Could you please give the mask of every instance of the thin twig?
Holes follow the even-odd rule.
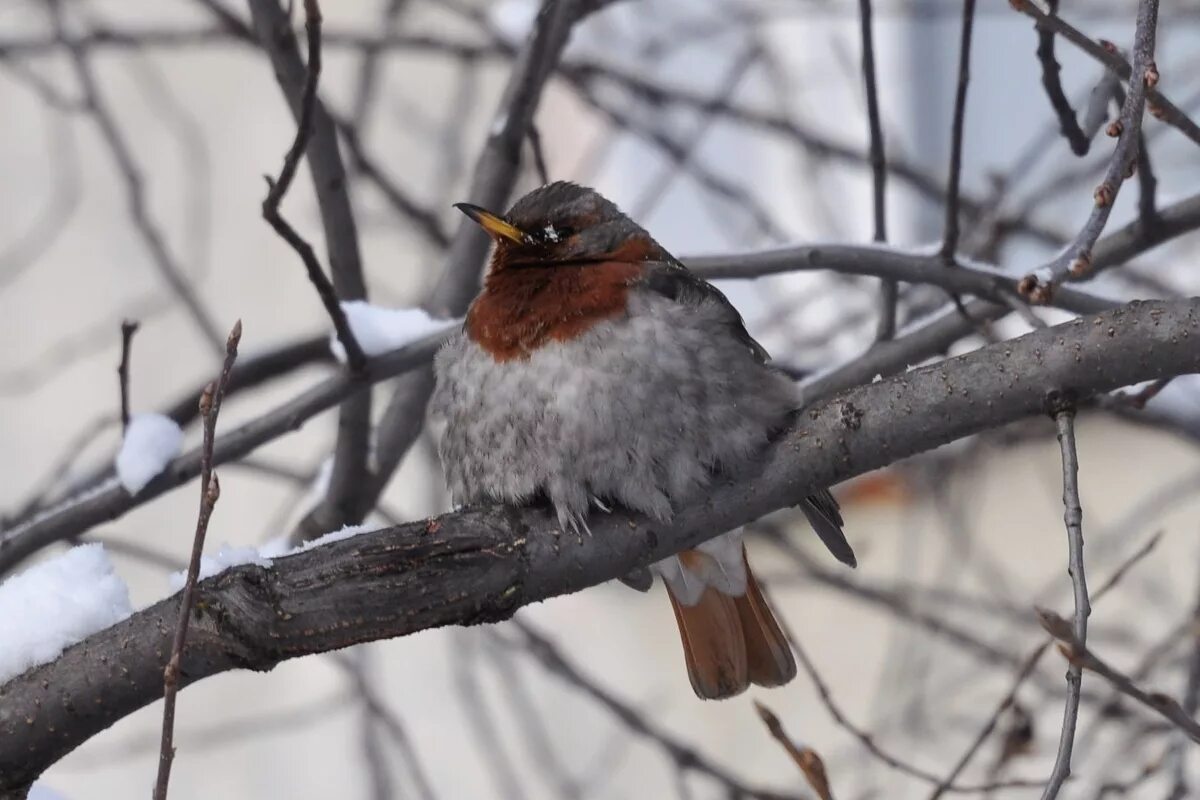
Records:
[[[1038,28],[1038,45],[1036,53],[1042,69],[1042,83],[1053,108],[1058,118],[1062,135],[1067,139],[1073,153],[1078,156],[1085,156],[1090,148],[1090,139],[1080,127],[1062,86],[1060,77],[1061,67],[1055,57],[1054,48],[1055,34],[1053,30],[1046,28]],[[1048,15],[1057,17],[1059,0],[1048,0]]]
[[[1053,640],[1048,638],[1032,649],[1025,659],[1009,691],[1000,702],[979,733],[944,780],[936,788],[928,800],[936,800],[942,795],[964,770],[997,725],[1002,714],[1014,704],[1018,691],[1033,672]],[[1098,601],[1112,589],[1127,573],[1131,568],[1147,556],[1161,540],[1162,531],[1158,531],[1121,563],[1095,593],[1093,599]]]
[[[169,249],[163,232],[150,216],[145,177],[134,158],[134,150],[118,128],[115,115],[101,92],[94,75],[89,53],[81,46],[68,43],[60,0],[52,0],[47,6],[51,13],[56,39],[63,41],[68,48],[76,77],[81,87],[84,106],[98,129],[111,155],[124,184],[130,218],[154,265],[174,294],[188,312],[205,341],[218,353],[220,346],[220,334],[208,311],[188,281],[181,266]]]
[[[654,742],[681,768],[708,776],[722,785],[735,796],[754,798],[773,798],[792,797],[748,786],[741,782],[736,776],[717,764],[711,762],[701,753],[671,734],[661,730],[632,706],[619,699],[609,691],[586,678],[572,663],[568,661],[554,644],[531,626],[515,618],[511,624],[524,637],[527,647],[521,651],[534,657],[550,672],[574,685],[607,709],[632,733]],[[511,642],[501,639],[500,641],[511,646]]]
[[[784,621],[785,631],[801,666],[813,684],[821,701],[837,724],[853,736],[869,752],[883,763],[897,771],[939,787],[943,785],[943,779],[937,775],[900,759],[882,748],[875,740],[873,736],[860,728],[847,718],[834,699],[829,688],[795,635]],[[1028,788],[1040,785],[1040,782],[1027,780],[1010,780],[978,784],[964,784],[946,783],[943,790],[955,792],[984,792],[1010,788]]]
[[[294,178],[313,131],[313,120],[321,63],[321,14],[317,0],[304,0],[309,55],[306,78],[296,133],[292,144],[285,156],[284,163],[277,180],[267,177],[269,190],[262,204],[262,216],[271,226],[296,252],[304,263],[308,275],[333,323],[337,337],[345,349],[348,365],[353,372],[360,373],[366,368],[366,356],[353,333],[332,284],[322,269],[311,245],[282,217],[279,207]]]
[[[1064,517],[1069,543],[1069,570],[1074,590],[1074,618],[1072,631],[1076,641],[1083,647],[1086,642],[1088,618],[1091,610],[1086,582],[1083,555],[1082,511],[1079,496],[1078,473],[1079,468],[1074,429],[1075,408],[1074,399],[1063,393],[1053,396],[1051,412],[1055,422],[1062,460]],[[1056,761],[1043,794],[1043,800],[1054,800],[1069,774],[1080,700],[1082,667],[1072,661],[1066,676],[1068,691]]]
[[[886,195],[887,161],[878,100],[873,34],[872,0],[860,0],[859,4],[862,54],[862,71],[865,88],[869,129],[869,156],[872,169],[873,203],[873,242],[884,244],[887,240],[886,213]],[[875,341],[891,340],[895,335],[898,292],[898,283],[894,280],[885,278],[881,281],[878,302],[879,314],[875,335]]]
[[[953,263],[959,240],[959,201],[966,100],[969,81],[970,52],[976,0],[965,0],[963,10],[957,84],[951,138],[951,151],[948,174],[944,235],[940,255],[949,264]]]
[[[1045,609],[1038,609],[1039,620],[1049,633],[1065,645],[1060,648],[1074,670],[1086,670],[1093,672],[1109,681],[1115,689],[1155,712],[1171,723],[1195,743],[1200,743],[1200,726],[1175,699],[1161,692],[1152,692],[1142,689],[1129,677],[1095,655],[1079,637],[1077,627],[1052,611]]]
[[[1115,72],[1134,87],[1140,83],[1144,73],[1137,69],[1136,55],[1132,66],[1112,44],[1095,41],[1060,17],[1047,15],[1033,0],[1010,0],[1010,5],[1016,10],[1032,18],[1039,28],[1047,28],[1062,36],[1090,56]],[[1156,116],[1165,123],[1177,129],[1196,144],[1200,144],[1200,126],[1178,107],[1154,87],[1148,87],[1147,96],[1155,111]],[[1144,6],[1144,2],[1139,9],[1139,19]],[[1136,81],[1130,76],[1138,76]]]
[[[132,339],[139,327],[137,322],[132,320],[124,320],[121,325],[122,345],[120,362],[117,370],[118,374],[120,397],[120,408],[122,431],[127,432],[130,420],[130,400],[129,373]]]
[[[173,737],[175,709],[183,654],[198,577],[208,523],[220,494],[219,480],[213,470],[216,421],[233,366],[242,332],[241,320],[237,320],[227,338],[225,359],[220,376],[206,387],[199,400],[199,406],[203,422],[203,439],[201,463],[200,504],[192,551],[181,599],[178,621],[173,638],[171,654],[163,672],[164,692],[163,721],[158,773],[153,795],[154,800],[166,800],[170,773],[174,755]]]
[[[928,800],[936,800],[948,791],[995,728],[1004,712],[1014,705],[1017,693],[1034,670],[1049,646],[1049,642],[1043,642],[1031,651],[1023,662],[1009,691],[1001,701],[986,723],[946,777],[940,781],[931,794]]]
[[[1100,184],[1093,193],[1093,208],[1086,222],[1074,239],[1048,266],[1043,277],[1029,276],[1037,289],[1044,293],[1052,290],[1053,285],[1069,278],[1081,278],[1091,274],[1094,246],[1105,227],[1124,181],[1132,175],[1137,163],[1137,150],[1142,141],[1141,132],[1148,91],[1159,81],[1154,59],[1159,1],[1155,0],[1141,0],[1138,10],[1133,57],[1133,77],[1123,103],[1120,118],[1109,126],[1108,133],[1120,137]]]

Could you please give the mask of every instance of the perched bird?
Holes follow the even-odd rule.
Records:
[[[589,507],[605,510],[613,503],[667,522],[675,510],[704,495],[715,473],[736,470],[758,456],[797,406],[792,381],[767,365],[768,355],[748,333],[738,312],[718,289],[690,272],[611,202],[589,188],[559,181],[527,193],[503,217],[468,203],[456,206],[488,233],[496,243],[483,288],[470,307],[462,331],[449,339],[434,360],[437,382],[430,413],[448,486],[456,505],[500,502],[515,505],[548,499],[564,529],[586,530]],[[750,685],[775,686],[788,682],[797,671],[791,650],[747,563],[740,528],[655,564],[672,600],[692,687],[702,699],[728,698]],[[802,506],[815,530],[837,558],[853,566],[855,557],[843,534],[838,504],[827,491],[807,498]]]

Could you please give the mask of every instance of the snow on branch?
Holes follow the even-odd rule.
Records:
[[[132,612],[127,585],[114,573],[113,566],[101,543],[89,543],[71,549],[59,556],[37,564],[0,584],[0,683],[6,682],[32,667],[53,661],[69,646],[130,616]]]

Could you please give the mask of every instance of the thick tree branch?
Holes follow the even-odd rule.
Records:
[[[241,566],[199,584],[200,608],[183,660],[184,683],[236,668],[268,669],[285,659],[445,625],[489,622],[506,618],[523,605],[592,586],[797,501],[815,490],[959,438],[1042,412],[1049,391],[1072,389],[1080,398],[1134,383],[1200,370],[1200,299],[1141,303],[1039,331],[886,380],[860,386],[800,415],[751,473],[714,486],[703,502],[680,510],[672,524],[655,523],[620,511],[591,520],[592,537],[564,536],[545,509],[478,508],[364,534],[279,560],[270,568]],[[161,695],[160,676],[180,598],[176,594],[67,650],[56,662],[33,669],[0,688],[0,792],[24,785],[84,740]]]

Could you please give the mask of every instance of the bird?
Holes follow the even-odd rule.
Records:
[[[428,410],[451,499],[454,505],[550,503],[562,529],[585,536],[591,511],[607,512],[615,505],[667,523],[677,510],[703,497],[717,476],[747,467],[768,445],[799,406],[794,382],[770,364],[767,352],[748,332],[740,314],[721,291],[686,268],[613,203],[591,188],[560,180],[530,191],[502,215],[465,202],[455,205],[490,236],[494,243],[481,290],[471,304],[461,329],[450,336],[435,356],[435,387]],[[625,582],[646,590],[654,574],[662,578],[673,608],[692,688],[701,699],[724,699],[738,694],[751,685],[782,686],[797,674],[791,647],[749,564],[740,528],[658,562]],[[799,504],[824,544],[843,564],[856,565],[836,500],[826,489]]]

